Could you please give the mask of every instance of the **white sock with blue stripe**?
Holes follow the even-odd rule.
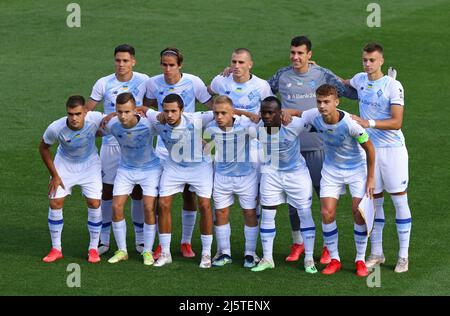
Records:
[[[231,232],[230,225],[228,222],[227,224],[218,226],[215,226],[215,230],[217,242],[217,247],[218,253],[222,254],[226,254],[230,256],[231,256],[231,251],[230,238]]]
[[[307,208],[297,209],[297,212],[300,219],[300,231],[303,239],[305,250],[305,260],[312,260],[313,256],[315,237],[315,226],[314,221],[312,216],[311,207]]]
[[[110,234],[112,219],[112,200],[102,200],[101,202],[102,218],[102,225],[100,237],[100,242],[105,245],[109,245],[110,241]]]
[[[410,237],[412,223],[411,214],[407,199],[407,194],[403,195],[393,195],[391,196],[396,212],[396,224],[400,247],[399,253],[399,257],[404,258],[408,258],[408,253]]]
[[[88,232],[89,230],[90,240],[89,249],[98,249],[98,245],[100,237],[101,230],[102,228],[102,212],[100,207],[95,209],[91,208],[88,208]]]
[[[333,223],[327,224],[326,224],[322,222],[322,229],[324,242],[330,254],[331,259],[335,259],[339,261],[340,261],[340,259],[338,251],[338,229],[336,223],[336,221],[331,222]]]
[[[61,238],[64,221],[63,220],[63,214],[62,209],[53,209],[49,208],[48,219],[48,224],[51,237],[52,244],[52,248],[59,249],[57,250],[61,251]]]
[[[367,234],[367,229],[365,224],[361,225],[354,223],[354,237],[356,249],[356,257],[355,262],[360,260],[365,262],[365,258],[367,246],[368,239]]]
[[[144,243],[144,213],[143,200],[134,200],[132,199],[131,211],[132,219],[134,225],[135,237],[135,245],[139,245]]]
[[[383,205],[384,203],[384,198],[383,197],[374,199],[375,215],[374,227],[372,231],[370,239],[371,241],[371,254],[380,256],[383,255],[382,240],[382,235],[385,221]]]
[[[191,244],[192,237],[195,226],[196,221],[197,211],[188,211],[183,209],[182,212],[182,238],[181,243],[187,243]]]
[[[119,250],[127,251],[126,238],[126,222],[124,218],[123,220],[116,222],[112,222],[112,226],[115,239]]]
[[[260,232],[263,250],[263,258],[273,261],[273,244],[276,233],[275,222],[276,209],[268,209],[262,208],[262,214]]]
[[[156,233],[156,225],[154,224],[148,224],[144,223],[143,231],[144,239],[144,247],[143,252],[151,252],[153,247],[154,242]]]
[[[244,225],[245,246],[245,255],[248,255],[255,256],[256,252],[256,248],[258,236],[259,228],[258,226],[252,227],[250,227],[246,225]]]

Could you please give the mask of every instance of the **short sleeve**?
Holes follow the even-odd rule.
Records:
[[[146,80],[145,87],[145,97],[148,99],[157,99],[157,98],[155,94],[156,90],[157,90],[153,78],[150,78]]]
[[[214,116],[213,111],[207,111],[205,112],[201,112],[202,126],[203,127],[208,125],[214,118]]]
[[[359,84],[362,75],[364,75],[364,73],[359,73],[357,74],[350,79],[350,85],[354,88],[358,90],[359,88],[360,82]]]
[[[104,88],[105,90],[104,84],[104,80],[100,79],[94,84],[90,97],[90,98],[95,101],[98,102],[102,101],[104,97]]]
[[[104,117],[103,113],[96,111],[90,111],[89,113],[88,111],[89,119],[90,121],[94,123],[97,127],[98,129]]]
[[[367,141],[367,140],[361,142],[362,138],[366,138],[365,135],[367,135],[367,134],[366,130],[355,121],[350,118],[348,118],[347,121],[350,136],[358,140],[359,143],[363,143]],[[367,138],[368,139],[368,135]]]
[[[399,105],[403,106],[404,104],[404,92],[403,87],[399,81],[395,80],[394,79],[390,85],[389,84],[388,90],[390,105]]]
[[[146,112],[146,116],[148,121],[150,125],[155,126],[158,122],[157,116],[161,113],[152,109],[150,109]]]
[[[212,97],[209,93],[206,86],[202,80],[198,77],[193,76],[193,79],[194,91],[196,99],[200,102],[204,104],[208,102],[211,98]]]
[[[272,90],[268,82],[263,80],[261,80],[261,84],[262,88],[261,93],[261,100],[263,100],[268,97],[271,96],[273,96]]]
[[[51,124],[48,127],[44,133],[43,138],[44,142],[49,145],[53,145],[54,143],[58,141],[57,136],[57,131],[58,121],[56,121]]]
[[[298,135],[302,132],[306,130],[307,130],[308,125],[304,119],[303,118],[293,117],[293,119],[292,121],[287,127],[293,130],[296,135]]]
[[[222,94],[223,88],[222,84],[221,83],[221,75],[216,75],[218,76],[214,77],[211,83],[210,87],[213,92],[217,94]]]
[[[307,125],[308,124],[312,124],[314,120],[314,119],[318,114],[319,113],[317,109],[315,108],[314,108],[302,112],[302,116],[301,117]]]

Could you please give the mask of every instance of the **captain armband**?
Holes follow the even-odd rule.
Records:
[[[367,132],[365,130],[365,132],[361,134],[361,135],[356,138],[356,139],[360,145],[361,144],[362,144],[368,141],[369,140],[369,136]]]

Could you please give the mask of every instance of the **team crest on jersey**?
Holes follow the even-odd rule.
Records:
[[[377,96],[380,97],[381,97],[383,93],[381,89],[380,88],[377,92]]]
[[[251,102],[252,101],[255,99],[259,99],[260,97],[259,93],[253,91],[249,94],[248,93],[248,98]]]
[[[315,91],[316,87],[316,83],[315,80],[311,80],[310,83],[311,90],[312,89],[314,89]]]

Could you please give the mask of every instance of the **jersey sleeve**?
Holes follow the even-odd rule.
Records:
[[[261,80],[261,87],[262,85],[261,94],[261,100],[263,100],[268,97],[273,95],[271,87],[267,81]]]
[[[290,128],[294,131],[296,135],[299,135],[301,132],[309,130],[308,129],[308,124],[303,118],[293,117],[293,119],[291,123],[287,126]]]
[[[272,77],[267,80],[273,94],[275,94],[279,92],[279,80],[282,74],[286,71],[290,69],[290,67],[286,67],[279,69]]]
[[[193,78],[194,90],[195,96],[198,101],[204,104],[208,102],[212,97],[209,93],[206,86],[202,80],[198,77],[194,76]]]
[[[347,121],[348,122],[349,134],[354,138],[361,144],[366,142],[369,140],[369,136],[365,129],[353,120],[349,118]]]
[[[313,108],[302,112],[302,116],[301,117],[307,125],[308,124],[312,124],[312,123],[314,119],[318,114],[319,113],[317,109]]]
[[[157,118],[158,114],[160,114],[161,113],[152,109],[149,109],[148,111],[147,109],[146,116],[149,123],[149,125],[154,126],[159,122]]]
[[[59,121],[55,121],[47,127],[46,131],[44,132],[43,139],[46,144],[51,145],[58,141],[58,137],[57,139],[58,133],[58,126]]]
[[[146,80],[145,85],[145,97],[148,99],[157,99],[156,94],[155,96],[156,89],[157,91],[153,78],[150,78]]]
[[[364,75],[364,73],[359,73],[357,74],[350,79],[350,85],[357,90],[359,89],[360,85],[360,80],[362,75]]]
[[[97,127],[98,129],[105,115],[103,113],[96,111],[90,111],[89,113],[88,111],[89,119],[90,121],[94,123]]]
[[[393,80],[391,84],[388,86],[388,90],[390,105],[399,105],[404,106],[404,92],[402,84],[398,81],[397,80]]]
[[[214,116],[213,111],[207,111],[205,112],[201,112],[202,126],[203,127],[207,126],[213,119],[214,121]]]
[[[216,75],[218,76],[214,77],[210,85],[211,90],[215,93],[221,95],[219,94],[223,94],[223,86],[221,83],[221,75]]]
[[[90,97],[91,99],[97,102],[101,102],[103,100],[104,96],[104,88],[105,90],[104,84],[104,80],[100,79],[94,84]]]
[[[357,90],[351,86],[347,85],[344,84],[333,72],[328,69],[324,68],[320,68],[323,73],[325,81],[328,84],[335,86],[338,91],[339,98],[343,96],[347,98],[355,100],[359,98],[358,97]]]

